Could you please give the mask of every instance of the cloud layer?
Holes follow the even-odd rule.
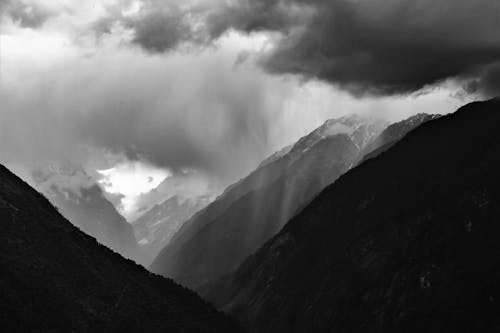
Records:
[[[338,85],[354,93],[391,94],[404,94],[413,92],[448,79],[467,79],[485,76],[484,93],[495,88],[488,83],[497,72],[488,70],[491,65],[500,63],[500,3],[495,0],[388,0],[376,0],[368,1],[346,0],[287,1],[281,0],[267,1],[252,1],[250,7],[246,1],[241,1],[221,13],[230,27],[247,31],[274,30],[283,33],[284,37],[265,61],[265,66],[271,71],[281,73],[295,73],[308,77],[319,78]],[[296,6],[306,6],[314,13],[304,22],[294,19]],[[264,19],[256,14],[265,7],[270,15]],[[247,12],[253,13],[249,15],[242,15]]]
[[[144,159],[174,171],[184,168],[200,168],[218,177],[235,177],[257,162],[267,152],[269,127],[273,118],[282,108],[281,103],[293,88],[287,82],[267,76],[257,71],[233,67],[234,57],[223,52],[192,55],[179,54],[166,57],[142,55],[140,51],[112,48],[90,58],[80,57],[38,73],[37,78],[22,86],[19,91],[4,89],[2,98],[4,110],[0,116],[0,138],[12,156],[19,157],[24,153],[34,159],[56,155],[60,152],[81,154],[77,147],[84,146],[99,147],[111,153],[125,154],[131,159]]]
[[[176,50],[186,45],[207,47],[227,32],[234,30],[250,34],[264,32],[274,37],[273,47],[261,53],[261,63],[269,72],[281,74],[296,74],[309,79],[320,79],[340,87],[356,95],[384,95],[409,94],[451,79],[463,82],[467,88],[488,96],[499,93],[497,83],[500,58],[500,5],[497,0],[367,0],[191,0],[187,1],[165,0],[106,0],[99,14],[88,28],[98,37],[109,35],[118,28],[130,32],[130,41],[151,53],[161,53]],[[55,14],[53,9],[31,0],[24,0],[16,4],[7,1],[8,14],[23,26],[38,27]]]
[[[485,94],[498,93],[496,86],[488,84],[498,71],[488,69],[500,64],[500,5],[497,0],[374,0],[370,1],[352,0],[275,0],[191,1],[183,7],[171,1],[146,0],[140,14],[133,19],[123,20],[135,33],[134,42],[153,52],[165,52],[184,41],[205,42],[218,37],[232,29],[248,33],[267,31],[277,33],[280,37],[272,51],[263,56],[262,63],[270,72],[298,74],[306,78],[321,79],[341,87],[355,94],[390,95],[411,93],[450,79],[464,81],[477,80],[483,83],[480,87]]]
[[[372,112],[399,119],[416,112],[449,112],[458,105],[449,102],[447,89],[431,90],[428,95],[413,98],[391,97],[359,99],[338,90],[336,85],[356,94],[405,94],[445,79],[456,78],[465,81],[467,92],[493,94],[498,91],[497,36],[490,31],[496,23],[489,0],[478,0],[476,15],[464,2],[443,0],[438,6],[427,1],[378,1],[334,0],[330,1],[224,0],[105,0],[97,2],[70,0],[46,1],[36,0],[0,1],[2,33],[0,99],[0,162],[30,167],[46,161],[67,161],[85,170],[95,182],[103,177],[96,171],[136,161],[162,169],[173,175],[157,190],[134,199],[139,209],[174,193],[197,196],[209,192],[216,193],[254,168],[268,155],[317,127],[326,119],[352,112]],[[443,13],[451,8],[458,12],[453,20]],[[117,205],[124,200],[123,193],[112,198]],[[465,18],[467,9],[475,19]]]

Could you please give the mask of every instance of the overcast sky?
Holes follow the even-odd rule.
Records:
[[[0,0],[0,162],[28,170],[44,162],[68,161],[82,168],[105,188],[115,204],[128,218],[133,218],[141,208],[170,195],[194,196],[218,192],[253,169],[266,156],[310,131],[329,118],[354,112],[370,114],[397,120],[418,112],[447,113],[470,100],[492,96],[500,93],[500,1],[494,0],[199,0],[184,1],[163,0]]]

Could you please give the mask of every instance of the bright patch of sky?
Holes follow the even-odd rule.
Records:
[[[137,161],[132,162],[123,162],[110,169],[102,170],[97,171],[103,177],[98,181],[107,193],[120,195],[121,198],[119,208],[120,212],[126,217],[132,216],[135,212],[137,200],[141,195],[149,192],[154,189],[170,175],[168,171]]]

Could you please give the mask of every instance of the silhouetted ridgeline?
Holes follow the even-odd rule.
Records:
[[[192,292],[162,277],[149,273],[143,268],[111,251],[80,231],[61,216],[47,200],[4,167],[0,166],[0,329],[5,332],[45,331],[82,332],[234,332],[239,330],[231,319],[217,311]]]
[[[469,104],[456,112],[420,126],[379,156],[368,160],[341,177],[324,191],[254,255],[250,257],[232,274],[205,289],[209,300],[238,317],[246,327],[255,332],[500,332],[500,165],[500,99]]]

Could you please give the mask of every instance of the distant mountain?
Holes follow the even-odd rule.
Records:
[[[131,259],[140,264],[145,265],[149,263],[146,256],[139,247],[134,235],[134,229],[116,209],[113,204],[106,199],[101,189],[83,170],[79,170],[68,165],[49,166],[37,168],[34,173],[35,186],[40,191],[58,208],[62,215],[87,234],[93,236],[102,244],[107,246],[127,258]]]
[[[184,222],[196,213],[208,205],[213,199],[209,196],[203,196],[192,198],[182,199],[177,196],[174,196],[160,204],[156,204],[133,223],[136,237],[142,250],[153,260],[161,249],[168,243]]]
[[[387,125],[384,121],[367,119],[356,116],[350,116],[330,120],[316,130],[301,139],[294,145],[283,150],[264,161],[258,169],[245,178],[229,187],[219,198],[184,224],[168,245],[163,249],[150,267],[152,271],[172,278],[181,284],[194,288],[228,273],[272,236],[295,214],[326,186],[331,183],[354,164],[363,148],[375,138]]]
[[[59,214],[49,201],[1,165],[0,167],[0,326],[4,332],[235,332],[240,331],[229,318],[219,313],[195,294],[171,281],[150,273],[141,267],[111,251],[80,231]]]
[[[379,156],[370,159],[348,172],[327,188],[258,251],[247,259],[236,271],[202,290],[206,297],[237,317],[252,332],[500,332],[500,173],[500,99],[469,104],[453,114],[428,122],[414,130]]]

